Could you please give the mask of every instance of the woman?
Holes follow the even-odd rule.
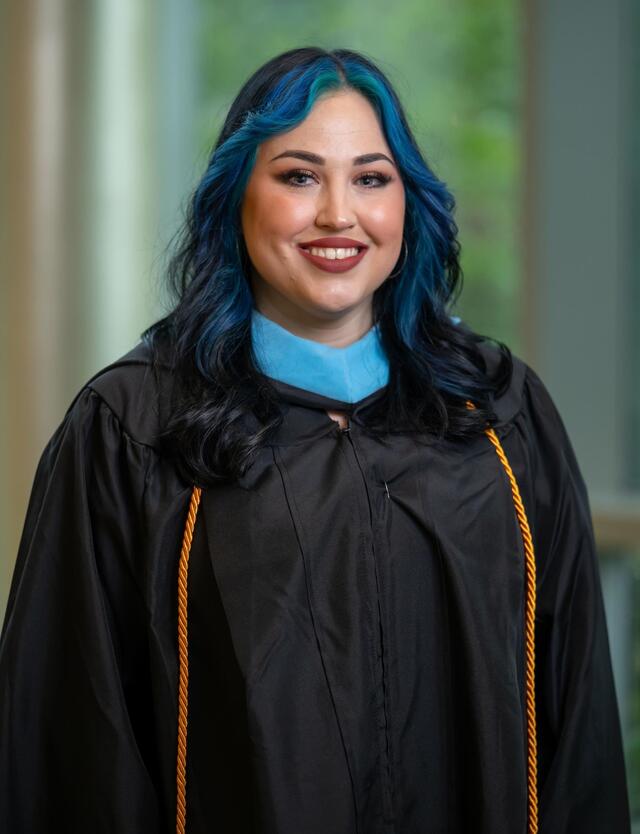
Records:
[[[131,351],[85,384],[46,447],[36,473],[11,590],[1,645],[2,783],[0,823],[3,831],[234,832],[369,834],[629,832],[629,817],[620,731],[587,491],[561,419],[540,377],[504,345],[479,336],[448,312],[460,279],[453,198],[421,156],[392,86],[376,66],[355,51],[303,48],[280,54],[252,75],[234,101],[193,201],[171,275],[178,303]]]

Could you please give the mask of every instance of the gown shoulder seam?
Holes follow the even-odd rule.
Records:
[[[158,454],[158,448],[151,443],[134,437],[124,426],[122,418],[117,413],[111,404],[105,398],[102,394],[93,387],[91,383],[87,383],[80,393],[84,391],[89,392],[99,400],[101,405],[105,406],[118,424],[119,432],[129,441],[137,445],[149,448]]]

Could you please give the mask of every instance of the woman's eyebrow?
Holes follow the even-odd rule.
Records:
[[[325,165],[325,158],[313,153],[301,150],[286,150],[269,161],[271,162],[284,157],[290,157],[300,159],[314,164]],[[395,164],[389,157],[382,153],[371,153],[357,156],[353,160],[353,165],[366,165],[379,160],[385,160],[391,163],[395,168]]]

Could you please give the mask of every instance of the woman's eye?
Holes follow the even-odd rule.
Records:
[[[315,179],[314,174],[308,171],[295,170],[286,172],[278,177],[282,181],[295,187],[305,187],[306,183],[299,180],[311,179]],[[387,184],[391,179],[391,177],[377,172],[370,172],[359,175],[356,181],[369,181],[373,180],[378,182],[374,185],[365,185],[364,188],[377,188]]]
[[[379,185],[373,187],[379,187],[386,184],[391,180],[390,176],[378,173],[368,173],[360,175],[359,179],[378,180]]]
[[[314,178],[311,173],[299,171],[293,171],[287,173],[283,175],[283,178],[287,183],[299,186],[303,185],[303,183],[297,182],[293,182],[294,179]]]

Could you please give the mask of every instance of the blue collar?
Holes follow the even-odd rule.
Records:
[[[252,314],[252,339],[257,362],[262,373],[269,377],[299,388],[317,393],[345,403],[356,403],[387,384],[389,376],[389,364],[380,339],[379,327],[375,324],[360,340],[343,347],[334,347],[312,340],[300,337],[266,317],[254,307]]]

